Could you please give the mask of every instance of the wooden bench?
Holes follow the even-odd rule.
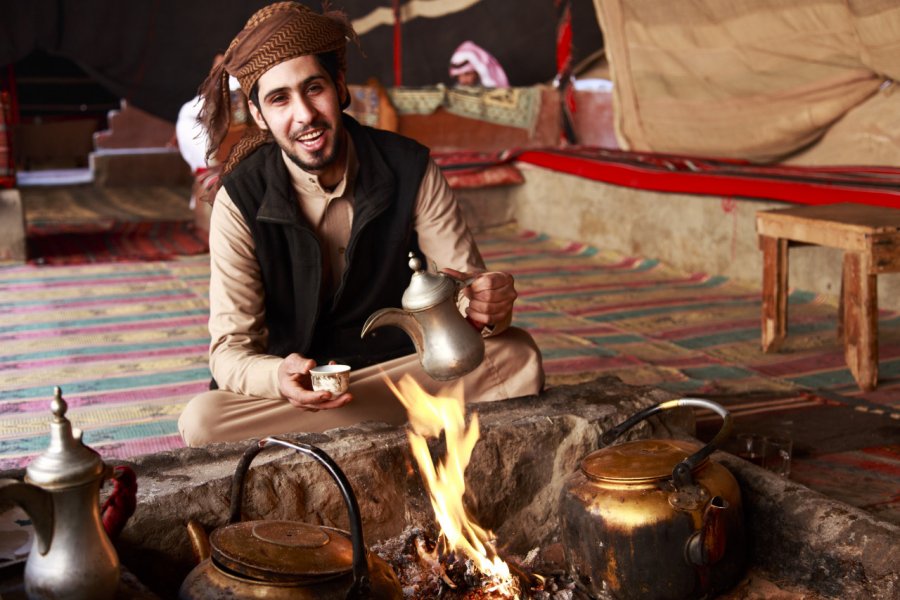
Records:
[[[878,378],[877,275],[883,273],[900,272],[900,210],[860,204],[815,205],[757,212],[757,230],[763,257],[762,346],[764,352],[776,352],[787,335],[788,246],[809,244],[844,250],[841,292],[838,319],[838,335],[843,339],[845,359],[861,390],[869,391],[876,387]]]

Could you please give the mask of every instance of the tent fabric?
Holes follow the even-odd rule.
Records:
[[[0,0],[0,67],[14,64],[38,50],[73,61],[112,93],[147,112],[174,122],[181,106],[194,96],[207,74],[214,55],[224,50],[249,17],[272,0],[148,0],[140,2],[116,0]],[[471,39],[494,55],[504,67],[512,85],[527,86],[551,81],[555,73],[556,20],[553,0],[518,0],[509,3],[490,0],[418,0],[401,2],[403,62],[403,85],[425,86],[451,82],[447,69],[454,49],[465,39]],[[394,43],[390,0],[332,0],[331,7],[345,11],[360,34],[362,49],[349,45],[347,83],[363,84],[373,77],[386,86],[394,85],[393,53]],[[577,61],[602,47],[602,35],[590,1],[573,5],[573,58]],[[321,10],[322,0],[299,0],[315,10]]]
[[[844,115],[876,98],[887,81],[900,78],[900,5],[894,0],[747,0],[724,2],[719,0],[593,0],[604,37],[613,82],[617,137],[622,148],[636,151],[739,158],[757,161],[777,161],[813,144]],[[870,147],[858,139],[858,144],[826,159],[848,164],[868,164]],[[894,141],[876,152],[879,164],[900,164],[900,146]],[[888,110],[900,116],[895,93]]]

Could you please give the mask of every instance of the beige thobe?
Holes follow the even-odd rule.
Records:
[[[224,187],[218,192],[212,211],[210,229],[210,369],[221,389],[200,394],[189,402],[179,420],[179,429],[187,445],[196,446],[217,441],[233,441],[282,433],[319,431],[369,420],[398,424],[406,420],[405,410],[382,379],[386,375],[396,382],[404,372],[411,374],[422,387],[434,394],[447,384],[432,380],[422,369],[415,354],[351,372],[350,387],[354,400],[341,408],[313,412],[294,407],[280,393],[276,374],[283,358],[266,354],[268,331],[265,320],[264,293],[250,229]],[[439,268],[451,268],[466,272],[480,272],[486,269],[454,196],[438,167],[430,159],[416,201],[414,225],[422,252]],[[507,323],[497,323],[486,336],[486,357],[481,366],[461,379],[467,401],[496,400],[538,393],[544,384],[540,353],[529,335]],[[333,286],[340,279],[353,219],[353,184],[359,165],[350,142],[344,178],[331,190],[323,189],[317,177],[285,160],[302,212],[322,244],[326,286]]]

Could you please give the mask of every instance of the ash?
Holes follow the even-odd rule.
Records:
[[[390,564],[399,579],[406,599],[477,600],[512,599],[511,597],[490,589],[490,584],[475,568],[471,560],[453,554],[436,551],[437,533],[417,527],[409,528],[400,535],[369,548]],[[508,555],[501,556],[519,580],[521,592],[518,597],[522,600],[593,600],[594,598],[578,580],[566,571],[561,549],[558,544],[544,551],[536,548],[523,557]]]

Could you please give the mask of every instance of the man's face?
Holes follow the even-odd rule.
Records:
[[[258,80],[259,109],[251,102],[249,106],[252,115],[259,128],[270,130],[277,143],[292,161],[305,171],[318,175],[323,185],[334,185],[343,176],[344,132],[341,117],[340,99],[347,91],[342,77],[335,83],[316,58],[310,55],[297,57],[278,64],[264,73]]]
[[[476,71],[472,70],[473,71],[466,71],[457,75],[457,84],[463,86],[475,86],[479,85],[480,81],[479,77]]]

